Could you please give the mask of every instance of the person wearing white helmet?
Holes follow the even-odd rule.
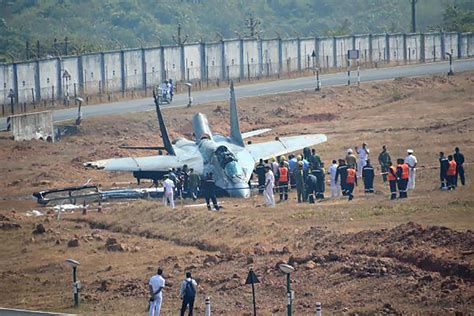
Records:
[[[345,158],[346,163],[348,167],[352,166],[355,170],[357,167],[357,159],[355,155],[354,156],[353,151],[350,147],[347,151],[347,154]]]
[[[414,190],[415,188],[416,170],[417,162],[417,158],[412,154],[414,153],[413,149],[408,149],[407,151],[407,155],[404,160],[407,165],[408,165],[409,169],[409,176],[407,188],[409,190]]]

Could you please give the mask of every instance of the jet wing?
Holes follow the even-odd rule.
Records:
[[[242,139],[244,139],[259,135],[268,132],[272,130],[268,128],[264,128],[266,129],[260,129],[247,132],[242,133]]]
[[[269,159],[274,156],[277,156],[303,149],[305,147],[310,147],[327,141],[326,135],[322,134],[311,134],[309,135],[303,135],[286,137],[282,137],[276,140],[262,143],[246,145],[246,149],[250,152],[255,162],[259,161],[259,159]]]
[[[171,156],[155,155],[157,156],[138,157],[116,158],[102,160],[84,163],[85,167],[97,169],[103,169],[107,171],[126,171],[130,172],[139,171],[167,171],[171,168],[177,168],[182,166],[184,164],[175,156]]]

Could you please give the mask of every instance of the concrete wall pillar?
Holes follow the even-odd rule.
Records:
[[[105,91],[106,84],[106,80],[109,79],[106,77],[105,62],[105,55],[102,51],[100,54],[100,64],[101,82],[101,91]],[[123,63],[122,64],[123,66]]]
[[[372,63],[373,61],[373,47],[372,38],[372,34],[369,34],[368,37],[368,46],[369,62]]]
[[[420,36],[420,61],[424,63],[426,61],[425,56],[425,37],[424,33],[421,33]]]
[[[463,33],[459,32],[457,34],[457,43],[458,53],[458,57],[457,55],[458,59],[459,59],[463,57],[462,54],[462,34]]]
[[[391,52],[390,45],[389,34],[387,33],[385,34],[386,52],[386,62],[389,63],[390,63],[391,57]]]
[[[301,40],[298,36],[297,41],[297,60],[298,66],[297,64],[298,70],[300,73],[302,69],[302,64],[301,47]]]
[[[166,80],[166,76],[165,61],[164,51],[164,47],[161,46],[160,49],[160,60],[161,78],[161,82],[164,82]]]
[[[124,52],[122,49],[120,52],[120,58],[121,76],[121,91],[124,92],[126,91],[126,78],[125,63]]]
[[[336,68],[337,68],[337,42],[336,37],[333,37],[333,67]],[[343,66],[342,64],[341,66]]]
[[[79,55],[77,60],[78,66],[78,85],[79,85],[77,93],[81,96],[84,94],[84,76],[83,61],[82,54],[80,57]]]
[[[257,39],[258,55],[258,77],[262,76],[264,67],[263,64],[264,64],[263,55],[263,43],[261,38],[259,38]]]
[[[208,66],[206,55],[206,43],[204,42],[200,42],[200,80],[207,80],[208,76],[208,70],[207,72]]]
[[[39,102],[40,102],[41,98],[41,94],[40,75],[40,71],[39,62],[38,60],[34,63],[36,64],[34,77],[35,87],[36,101]]]
[[[320,57],[320,39],[319,37],[315,37],[315,56],[316,54],[315,60],[316,58],[315,62],[318,68],[322,68],[324,67],[320,67],[319,63]],[[324,61],[322,62],[323,66],[324,66]],[[324,60],[324,55],[323,58]]]
[[[242,39],[239,40],[240,46],[239,57],[240,79],[244,79],[245,77],[245,71],[244,54],[244,40]]]
[[[445,56],[445,36],[444,32],[441,31],[439,34],[440,34],[440,48],[441,60],[445,60],[446,59]]]
[[[225,80],[226,78],[226,68],[225,51],[225,43],[223,39],[221,41],[221,80]]]
[[[405,33],[403,33],[403,45],[402,43],[403,47],[403,57],[404,63],[407,63],[408,58],[407,53],[407,37]]]
[[[143,47],[141,50],[141,60],[142,78],[142,89],[145,90],[146,90],[147,86],[147,64],[145,50]]]
[[[180,46],[180,63],[181,75],[181,79],[183,82],[186,81],[186,62],[185,55],[184,46],[182,43]],[[166,77],[165,80],[167,79]]]
[[[13,65],[13,87],[12,87],[15,93],[15,101],[14,99],[15,104],[18,104],[19,91],[18,90],[19,86],[18,85],[18,78],[17,65],[15,62]]]
[[[283,69],[283,56],[282,39],[280,38],[278,38],[278,59],[279,65],[278,74],[281,74]]]
[[[57,58],[57,73],[56,84],[57,88],[56,99],[60,100],[63,94],[62,79],[63,72],[62,71],[62,62],[61,58]]]
[[[356,38],[353,34],[352,39],[352,50],[357,50],[356,45]]]

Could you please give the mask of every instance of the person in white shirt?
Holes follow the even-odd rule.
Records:
[[[369,156],[369,150],[366,143],[363,143],[361,148],[356,148],[359,160],[358,159],[357,176],[360,178],[362,176],[362,172],[363,168],[367,163],[367,160]]]
[[[197,290],[197,283],[191,276],[191,272],[186,272],[186,279],[182,281],[180,288],[180,292],[179,295],[182,300],[182,305],[180,313],[180,316],[184,316],[185,313],[188,305],[189,305],[189,316],[193,316],[193,308]]]
[[[163,176],[165,179],[163,183],[164,192],[163,197],[163,202],[166,207],[169,203],[173,209],[175,209],[174,198],[174,193],[173,195],[175,185],[173,181],[171,179],[170,180],[168,175]]]
[[[413,149],[408,149],[407,152],[408,155],[405,157],[404,162],[408,165],[409,169],[409,177],[408,182],[407,189],[412,190],[416,189],[415,188],[416,169],[417,163],[417,159],[413,154]]]
[[[331,196],[332,198],[336,198],[340,196],[341,192],[340,184],[336,179],[336,175],[338,166],[336,160],[333,160],[331,165],[328,171],[328,173],[330,176],[330,184]]]
[[[161,268],[158,267],[157,274],[151,277],[149,281],[149,290],[150,294],[149,309],[149,316],[159,316],[162,302],[162,291],[165,286],[165,280],[162,276],[163,272]]]
[[[275,201],[273,193],[275,178],[273,173],[271,169],[270,171],[270,166],[266,165],[265,168],[266,173],[265,174],[265,184],[264,193],[266,204],[267,206],[274,207],[275,205]]]

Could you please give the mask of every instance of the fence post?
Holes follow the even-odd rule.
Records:
[[[52,85],[52,96],[51,94],[52,98],[52,103],[54,106],[55,102],[55,87],[56,86]]]
[[[210,298],[208,295],[205,299],[205,316],[211,316],[211,307]]]
[[[322,315],[322,311],[321,304],[320,302],[316,302],[316,316],[320,316]]]

